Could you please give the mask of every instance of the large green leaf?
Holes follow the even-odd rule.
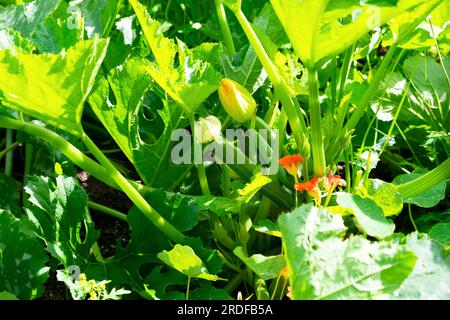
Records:
[[[84,19],[84,26],[86,31],[89,38],[91,38],[96,34],[106,37],[111,30],[113,26],[116,19],[117,11],[117,6],[121,4],[122,0],[98,0],[92,1],[71,1],[71,10],[79,10]]]
[[[211,281],[215,281],[220,279],[219,277],[210,274],[204,265],[202,261],[195,253],[191,247],[177,244],[172,250],[168,251],[165,250],[158,254],[158,258],[162,260],[164,263],[180,272],[189,277],[199,278]]]
[[[25,190],[29,197],[29,204],[26,208],[28,219],[32,224],[34,233],[42,239],[46,244],[47,249],[58,261],[66,266],[75,265],[82,269],[91,261],[95,261],[94,257],[91,252],[92,247],[99,237],[99,232],[95,230],[92,222],[86,218],[88,197],[84,189],[72,178],[61,176],[56,177],[56,184],[47,177],[31,177]]]
[[[98,280],[105,279],[111,280],[112,287],[130,287],[144,298],[152,298],[145,289],[144,285],[148,284],[149,288],[157,291],[157,297],[170,299],[178,297],[178,293],[171,295],[165,296],[165,287],[163,283],[155,283],[153,275],[158,273],[159,267],[154,265],[162,263],[157,257],[158,252],[171,249],[170,240],[147,219],[144,214],[134,206],[128,213],[127,218],[131,231],[130,242],[125,246],[117,240],[115,255],[107,258],[104,263],[90,263],[85,272],[90,277]],[[168,196],[161,190],[156,190],[147,197],[148,202],[169,222],[180,230],[185,231],[191,230],[197,223],[197,218],[199,211],[197,204],[190,198],[179,195]],[[204,260],[207,267],[211,272],[221,270],[221,261],[213,251],[204,248],[200,240],[186,237],[185,244],[195,249],[200,258]],[[186,278],[183,279],[183,286],[186,282]]]
[[[362,186],[357,189],[357,194],[364,198],[368,198],[373,200],[383,211],[385,216],[391,216],[399,214],[403,208],[403,203],[402,198],[398,191],[396,186],[378,179],[368,179]]]
[[[225,216],[239,213],[241,204],[238,200],[224,197],[219,197],[211,195],[204,195],[195,198],[195,200],[199,205],[201,211],[210,211],[219,216]]]
[[[424,0],[393,0],[389,1],[381,0],[368,1],[350,0],[337,1],[325,0],[271,0],[272,5],[287,33],[297,54],[308,68],[313,68],[320,62],[341,53],[365,35],[370,30],[407,11],[415,11],[419,5],[432,1]]]
[[[147,275],[146,272],[149,269],[142,269],[144,265],[159,263],[156,254],[162,250],[170,248],[170,240],[156,228],[149,220],[145,218],[144,214],[134,207],[127,215],[127,220],[131,229],[130,240],[125,247],[118,238],[115,247],[116,251],[114,256],[108,257],[104,263],[91,262],[86,268],[81,270],[90,278],[98,280],[106,279],[111,280],[111,286],[116,288],[125,287],[132,288],[134,292],[139,293],[143,298],[151,299],[144,286],[144,280]],[[163,216],[166,212],[160,212]]]
[[[171,140],[172,134],[175,129],[183,128],[187,123],[186,119],[182,117],[182,110],[172,103],[165,101],[162,109],[158,109],[154,104],[147,107],[161,118],[164,126],[162,131],[154,143],[146,143],[141,137],[141,131],[144,125],[155,126],[156,121],[147,120],[144,114],[143,100],[151,85],[151,78],[145,69],[150,64],[145,60],[131,59],[123,65],[112,70],[108,77],[99,81],[89,98],[89,102],[97,116],[122,150],[135,167],[146,184],[156,187],[160,187],[170,190],[177,186],[190,169],[190,165],[181,164],[176,166],[171,160],[171,152],[175,143]],[[115,96],[114,103],[110,99],[111,94]]]
[[[95,77],[105,55],[108,42],[107,40],[101,40],[97,39],[80,42],[65,52],[55,55],[48,54],[36,55],[20,53],[15,54],[8,50],[0,50],[0,101],[7,107],[13,108],[40,119],[76,135],[82,135],[81,116],[84,102],[94,84]]]
[[[132,6],[140,23],[143,33],[147,42],[150,47],[155,58],[155,62],[150,64],[146,69],[152,77],[166,93],[182,107],[187,114],[192,115],[202,102],[212,94],[219,86],[220,81],[222,77],[204,58],[205,51],[200,48],[191,50],[186,47],[184,43],[180,41],[176,44],[172,39],[168,39],[163,36],[160,23],[152,19],[146,11],[146,8],[136,0],[129,0]],[[178,53],[178,66],[175,66],[175,58]]]
[[[375,201],[369,198],[362,198],[361,196],[344,193],[338,193],[337,202],[343,208],[351,209],[356,220],[358,227],[365,233],[370,236],[380,239],[386,238],[392,235],[395,229],[395,224],[390,220],[386,218],[382,210]]]
[[[258,172],[252,178],[250,182],[246,184],[243,188],[238,190],[238,195],[237,200],[243,203],[247,203],[265,186],[272,182],[271,178],[268,177],[263,175],[262,173]]]
[[[81,27],[83,21],[80,18],[74,22],[80,24],[80,28],[72,28],[67,22],[67,20],[56,19],[52,17],[48,17],[44,22],[37,26],[31,35],[30,38],[41,54],[42,53],[52,53],[56,54],[64,49],[68,49],[82,39],[83,35]],[[76,19],[76,17],[72,17],[69,19]]]
[[[418,258],[416,265],[412,274],[408,277],[399,290],[396,291],[395,296],[400,299],[415,299],[420,300],[427,299],[450,300],[450,256],[444,254],[443,249],[432,241],[425,235],[419,235],[415,233],[407,236],[406,244],[410,249],[414,251]]]
[[[32,2],[0,9],[0,29],[12,29],[18,31],[24,36],[29,36],[39,24],[43,22],[60,4],[62,0],[37,0]]]
[[[25,52],[31,52],[33,49],[33,45],[31,41],[26,38],[22,37],[20,33],[11,29],[7,29],[9,30],[0,30],[0,50],[7,49],[15,48],[17,50],[22,50]]]
[[[238,247],[233,250],[234,254],[238,257],[259,277],[264,280],[268,280],[273,279],[279,276],[282,270],[286,267],[286,263],[284,255],[270,256],[268,257],[260,254],[256,254],[249,257],[246,255],[242,247]]]
[[[413,11],[410,10],[405,12],[393,19],[389,23],[393,36],[392,41],[384,42],[384,45],[388,46],[392,44],[393,41],[398,41],[400,46],[407,49],[427,48],[433,46],[435,43],[430,30],[425,30],[430,27],[429,22],[424,21],[431,12],[434,12],[431,16],[435,35],[438,31],[438,29],[443,27],[446,21],[442,21],[448,13],[448,1],[444,0],[436,0],[432,1],[427,1],[418,7]],[[439,11],[444,11],[442,16]]]
[[[332,214],[325,210],[307,204],[289,213],[281,216],[278,221],[283,238],[283,244],[291,277],[292,299],[363,299],[387,297],[400,287],[400,286],[412,271],[417,258],[405,245],[401,245],[393,241],[371,242],[360,236],[350,236],[347,240],[342,240],[346,230],[341,216]]]
[[[163,272],[163,269],[167,269],[163,264],[154,268],[148,276],[146,277],[145,282],[150,284],[149,287],[156,291],[156,295],[158,299],[165,300],[185,300],[185,293],[178,291],[174,291],[172,288],[175,286],[186,286],[186,279],[185,275],[181,273],[174,269],[170,269]]]
[[[47,267],[48,257],[43,246],[37,238],[28,235],[23,232],[20,220],[15,217],[8,211],[0,210],[0,256],[1,260],[0,267],[0,292],[7,291],[13,294],[20,299],[33,299],[42,295],[44,291],[44,284],[48,277],[49,267]],[[4,293],[0,293],[3,295],[0,299],[8,298]]]

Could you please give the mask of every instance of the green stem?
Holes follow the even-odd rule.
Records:
[[[352,183],[351,178],[350,159],[349,151],[347,150],[350,148],[346,148],[344,151],[345,163],[345,179],[347,184],[346,189],[347,193],[348,192],[350,191],[351,183]]]
[[[279,131],[279,145],[281,148],[285,148],[286,132],[287,125],[288,119],[285,110],[281,110],[280,113],[280,115],[278,121],[277,128]],[[281,154],[282,154],[284,150],[282,152],[280,149]]]
[[[433,187],[438,183],[446,180],[450,178],[450,157],[446,161],[433,170],[422,176],[414,180],[398,186],[398,190],[401,195],[403,199],[413,198],[422,194]]]
[[[207,178],[205,167],[203,164],[198,164],[197,167],[199,179],[200,184],[203,195],[209,195],[211,194],[208,183]]]
[[[243,12],[240,10],[234,13],[256,53],[276,91],[277,94],[280,99],[285,110],[290,123],[293,135],[298,147],[302,152],[305,158],[308,157],[306,144],[308,143],[306,139],[307,128],[304,117],[298,104],[295,97],[292,97],[288,87],[283,80],[276,67],[271,60],[264,48],[255,32]]]
[[[275,296],[278,290],[279,282],[281,277],[281,273],[280,275],[278,275],[276,282],[275,287],[274,289],[271,297],[270,300],[274,300],[275,298]]]
[[[309,70],[309,102],[311,125],[311,136],[312,140],[311,143],[312,147],[313,163],[314,175],[317,177],[321,177],[325,176],[326,162],[325,157],[325,153],[323,141],[321,121],[321,108],[319,98],[319,86],[318,75],[317,70]]]
[[[327,208],[331,199],[333,192],[333,190],[330,190],[327,195],[324,205],[324,208]]]
[[[92,209],[109,215],[118,219],[122,221],[127,222],[127,215],[124,214],[118,211],[103,205],[90,201],[88,202],[88,207]]]
[[[6,176],[11,176],[13,172],[14,155],[12,151],[14,149],[10,147],[13,145],[13,130],[11,129],[7,129],[6,132],[6,149],[10,149],[9,150],[6,154],[5,161],[5,171],[4,171]]]
[[[188,277],[188,279],[186,291],[186,300],[189,300],[189,295],[190,287],[191,277]]]
[[[238,286],[242,283],[243,279],[243,272],[239,272],[231,281],[230,280],[227,284],[224,288],[224,289],[227,293],[231,295]]]
[[[330,82],[331,98],[331,113],[334,114],[336,109],[338,105],[337,100],[337,89],[338,84],[337,77],[337,57],[332,60],[331,80]]]
[[[111,177],[122,190],[136,206],[157,228],[172,240],[178,243],[182,241],[185,237],[181,232],[174,227],[155,211],[143,197],[121,173],[117,169],[86,134],[83,134],[81,138],[83,142],[109,174]]]
[[[11,145],[5,149],[0,152],[0,160],[7,154],[11,151],[15,149],[16,147],[20,145],[20,143],[16,141],[16,142]]]
[[[19,120],[0,116],[0,127],[18,130],[40,138],[46,141],[56,149],[60,151],[76,165],[92,175],[106,184],[120,191],[119,187],[104,168],[96,162],[84,154],[78,149],[63,138],[55,133],[45,128]],[[142,193],[152,192],[154,189],[150,187],[140,184],[134,181],[129,181],[133,186]],[[2,157],[2,153],[0,153],[0,158]]]
[[[372,155],[372,151],[369,151],[366,163],[366,171],[364,173],[363,180],[362,178],[363,184],[366,181],[368,181],[370,174],[372,167],[371,169]]]
[[[418,232],[418,229],[416,224],[413,218],[411,207],[411,204],[408,204],[408,211],[410,220],[416,232]]]
[[[23,177],[23,186],[25,186],[28,184],[28,180],[31,170],[33,159],[33,154],[34,148],[32,144],[26,142],[25,147],[25,161]],[[23,200],[23,205],[25,206],[27,202],[27,198],[24,189],[22,198]]]
[[[223,37],[224,43],[227,49],[228,53],[230,57],[234,57],[236,53],[236,51],[233,40],[231,31],[228,23],[224,5],[223,4],[222,0],[215,0],[216,9],[219,22],[221,30]]]
[[[284,279],[284,284],[281,291],[279,300],[282,300],[284,296],[284,294],[286,290],[287,285],[289,281],[289,279],[287,278]]]
[[[75,147],[63,138],[55,133],[45,128],[25,122],[21,120],[17,120],[5,117],[0,117],[0,127],[9,128],[24,132],[37,137],[41,138],[51,144],[54,148],[59,150],[71,160],[72,162],[109,185],[117,185],[109,176],[107,172],[104,168],[88,157]]]
[[[388,146],[395,126],[396,126],[398,118],[409,93],[409,82],[408,85],[405,90],[404,94],[400,103],[394,116],[394,118],[387,133],[385,142],[384,143],[379,154],[380,159],[382,157],[381,156],[385,150]]]
[[[203,195],[211,195],[210,191],[205,168],[202,158],[198,159],[202,161],[196,165],[196,169],[197,168],[200,185]],[[200,152],[202,153],[203,151],[201,143],[197,143],[197,137],[198,133],[195,126],[195,121],[193,115],[190,119],[191,132],[193,133],[194,153]],[[200,139],[198,140],[201,140],[201,136]]]

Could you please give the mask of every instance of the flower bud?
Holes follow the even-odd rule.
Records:
[[[195,131],[194,136],[195,142],[200,144],[204,143],[208,143],[219,138],[221,133],[222,127],[221,121],[216,117],[211,115],[205,118],[201,118],[195,122]]]
[[[256,103],[252,96],[243,86],[236,82],[232,80],[224,78],[221,82],[218,92],[219,92],[219,97],[224,108],[231,118],[238,122],[243,123],[250,121],[254,115],[256,110]]]

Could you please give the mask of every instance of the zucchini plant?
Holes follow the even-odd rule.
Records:
[[[0,177],[0,298],[34,299],[43,296],[49,276],[65,283],[73,299],[281,299],[449,299],[449,257],[450,220],[447,184],[450,177],[449,98],[449,0],[279,0],[261,1],[233,0],[198,1],[80,0],[36,0],[0,3],[0,158],[4,170]],[[105,219],[122,225],[126,235],[117,234],[102,223]],[[107,197],[99,200],[89,186],[97,180]],[[124,194],[123,205],[117,205],[112,196]],[[105,241],[115,249],[107,251]]]

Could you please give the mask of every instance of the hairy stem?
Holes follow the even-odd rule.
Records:
[[[219,22],[221,30],[223,37],[224,43],[227,49],[229,56],[231,57],[235,56],[236,52],[236,51],[233,40],[231,31],[228,23],[224,5],[223,4],[222,0],[215,0],[216,9]]]
[[[0,117],[0,127],[13,129],[31,134],[44,140],[54,147],[56,149],[60,151],[76,165],[111,187],[115,189],[120,190],[119,186],[111,178],[106,170],[99,164],[87,156],[78,149],[63,138],[52,131],[42,127],[29,123],[23,121],[5,117]],[[131,180],[129,181],[136,189],[142,193],[152,192],[154,189]],[[2,156],[3,150],[0,154],[0,160]],[[14,147],[18,145],[18,141],[14,146]]]
[[[235,14],[249,41],[256,53],[276,91],[276,92],[280,99],[288,117],[291,127],[293,135],[298,147],[306,158],[308,157],[307,136],[307,129],[304,116],[295,98],[291,96],[289,88],[283,80],[276,67],[268,55],[258,37],[243,12],[239,9]]]
[[[184,238],[184,235],[171,225],[154,210],[136,189],[143,191],[144,187],[130,181],[123,176],[97,147],[88,136],[85,135],[81,138],[92,153],[101,163],[101,165],[96,162],[85,155],[79,150],[60,136],[49,130],[23,121],[5,117],[0,117],[0,127],[19,130],[41,138],[49,143],[68,157],[73,162],[77,165],[109,185],[118,188],[126,193],[136,206],[165,234],[171,239],[177,242],[181,242]]]
[[[438,183],[446,180],[450,178],[450,157],[446,161],[433,170],[422,176],[414,180],[398,186],[398,190],[401,195],[404,199],[413,198],[417,196],[422,194],[434,186]]]
[[[137,207],[157,228],[172,240],[179,243],[185,238],[184,235],[161,216],[150,205],[143,197],[132,185],[118,170],[87,135],[83,133],[82,141],[107,171],[111,177],[121,189]]]
[[[313,163],[314,175],[317,177],[321,177],[325,176],[326,163],[324,146],[323,141],[321,121],[321,108],[319,98],[319,89],[318,74],[316,70],[309,70],[309,102],[311,125],[311,136],[312,140],[311,143],[312,147]]]
[[[6,154],[5,161],[5,169],[4,171],[6,176],[11,176],[13,172],[13,162],[14,164],[13,154],[11,146],[13,145],[13,130],[11,129],[7,129],[6,132],[6,149],[9,150]]]

